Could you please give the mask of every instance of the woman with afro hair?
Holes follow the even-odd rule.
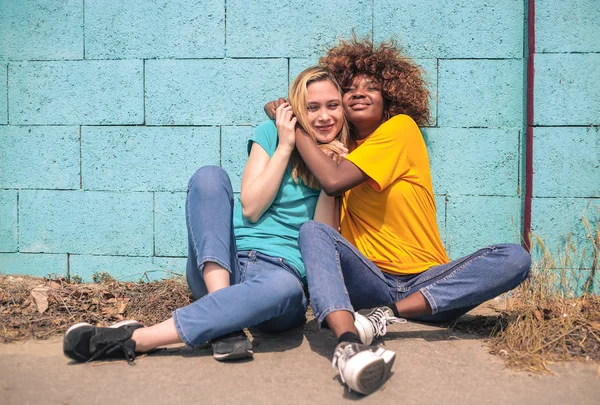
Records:
[[[418,125],[427,125],[429,118],[428,93],[421,68],[404,56],[392,41],[375,47],[370,41],[342,41],[320,60],[320,65],[333,73],[343,89],[343,106],[353,137],[350,153],[338,164],[327,158],[302,130],[296,129],[296,148],[328,196],[341,196],[340,233],[328,226],[314,221],[305,222],[300,231],[299,246],[305,266],[312,307],[319,325],[325,324],[335,333],[339,343],[333,355],[333,366],[350,389],[366,394],[375,390],[388,378],[395,355],[392,351],[371,345],[374,339],[384,335],[390,323],[405,322],[404,318],[422,321],[447,321],[455,319],[481,303],[516,287],[527,277],[531,262],[529,254],[518,244],[502,244],[489,246],[457,260],[449,261],[439,234],[429,161],[425,143]]]

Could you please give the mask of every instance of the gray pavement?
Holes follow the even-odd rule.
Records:
[[[48,404],[72,405],[81,404],[131,404],[279,404],[346,403],[357,401],[366,404],[394,403],[407,405],[412,404],[600,404],[600,370],[598,364],[566,363],[553,366],[553,376],[506,370],[501,359],[488,353],[489,349],[480,337],[462,334],[441,327],[411,323],[392,326],[383,343],[397,353],[393,376],[381,389],[367,397],[347,392],[329,364],[335,341],[330,331],[319,331],[313,320],[304,327],[279,335],[254,334],[256,357],[250,361],[234,363],[220,363],[214,360],[209,349],[191,350],[182,346],[174,346],[149,356],[138,357],[133,367],[122,361],[73,364],[62,354],[61,339],[57,337],[46,341],[29,341],[0,345],[0,405]]]

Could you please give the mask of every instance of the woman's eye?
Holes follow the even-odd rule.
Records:
[[[314,112],[318,110],[318,107],[314,106],[308,106],[308,108],[307,108],[309,112]]]
[[[328,105],[329,110],[330,109],[334,109],[338,108],[340,104],[338,103],[332,103]]]

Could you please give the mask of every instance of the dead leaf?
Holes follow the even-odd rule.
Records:
[[[594,329],[598,331],[600,331],[600,322],[594,321],[593,321],[588,324]]]
[[[537,310],[536,311],[535,309],[534,314],[537,320],[541,322],[544,319],[542,314],[541,311]]]
[[[120,301],[117,308],[118,308],[117,314],[123,314],[125,311],[127,306],[127,302],[123,301]]]
[[[61,283],[60,283],[56,281],[52,280],[49,284],[50,287],[56,289],[60,289],[62,287]]]
[[[37,309],[39,313],[43,313],[47,310],[48,306],[48,293],[51,287],[37,287],[32,289],[30,293],[32,298],[36,305]]]

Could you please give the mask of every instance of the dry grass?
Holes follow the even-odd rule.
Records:
[[[592,225],[584,216],[582,220],[587,232],[587,238],[577,248],[569,237],[564,248],[552,255],[539,237],[535,237],[532,251],[537,252],[541,259],[534,263],[530,278],[506,297],[506,308],[498,318],[497,324],[492,328],[490,344],[493,352],[505,358],[507,365],[517,369],[540,372],[549,372],[548,364],[552,362],[571,360],[600,362],[600,297],[594,294],[594,286],[598,286],[597,272],[600,247],[600,220]],[[578,268],[586,263],[586,256],[589,273],[582,273]],[[586,279],[582,282],[577,278],[582,274],[586,274]],[[593,207],[597,214],[599,208]]]
[[[117,282],[105,275],[97,283],[89,284],[68,283],[63,279],[43,279],[31,277],[0,276],[0,340],[6,342],[28,338],[44,339],[54,335],[63,333],[70,325],[80,322],[88,322],[95,325],[103,326],[124,319],[136,319],[147,325],[155,324],[169,318],[173,310],[193,301],[186,283],[182,278],[178,278],[148,283]]]

